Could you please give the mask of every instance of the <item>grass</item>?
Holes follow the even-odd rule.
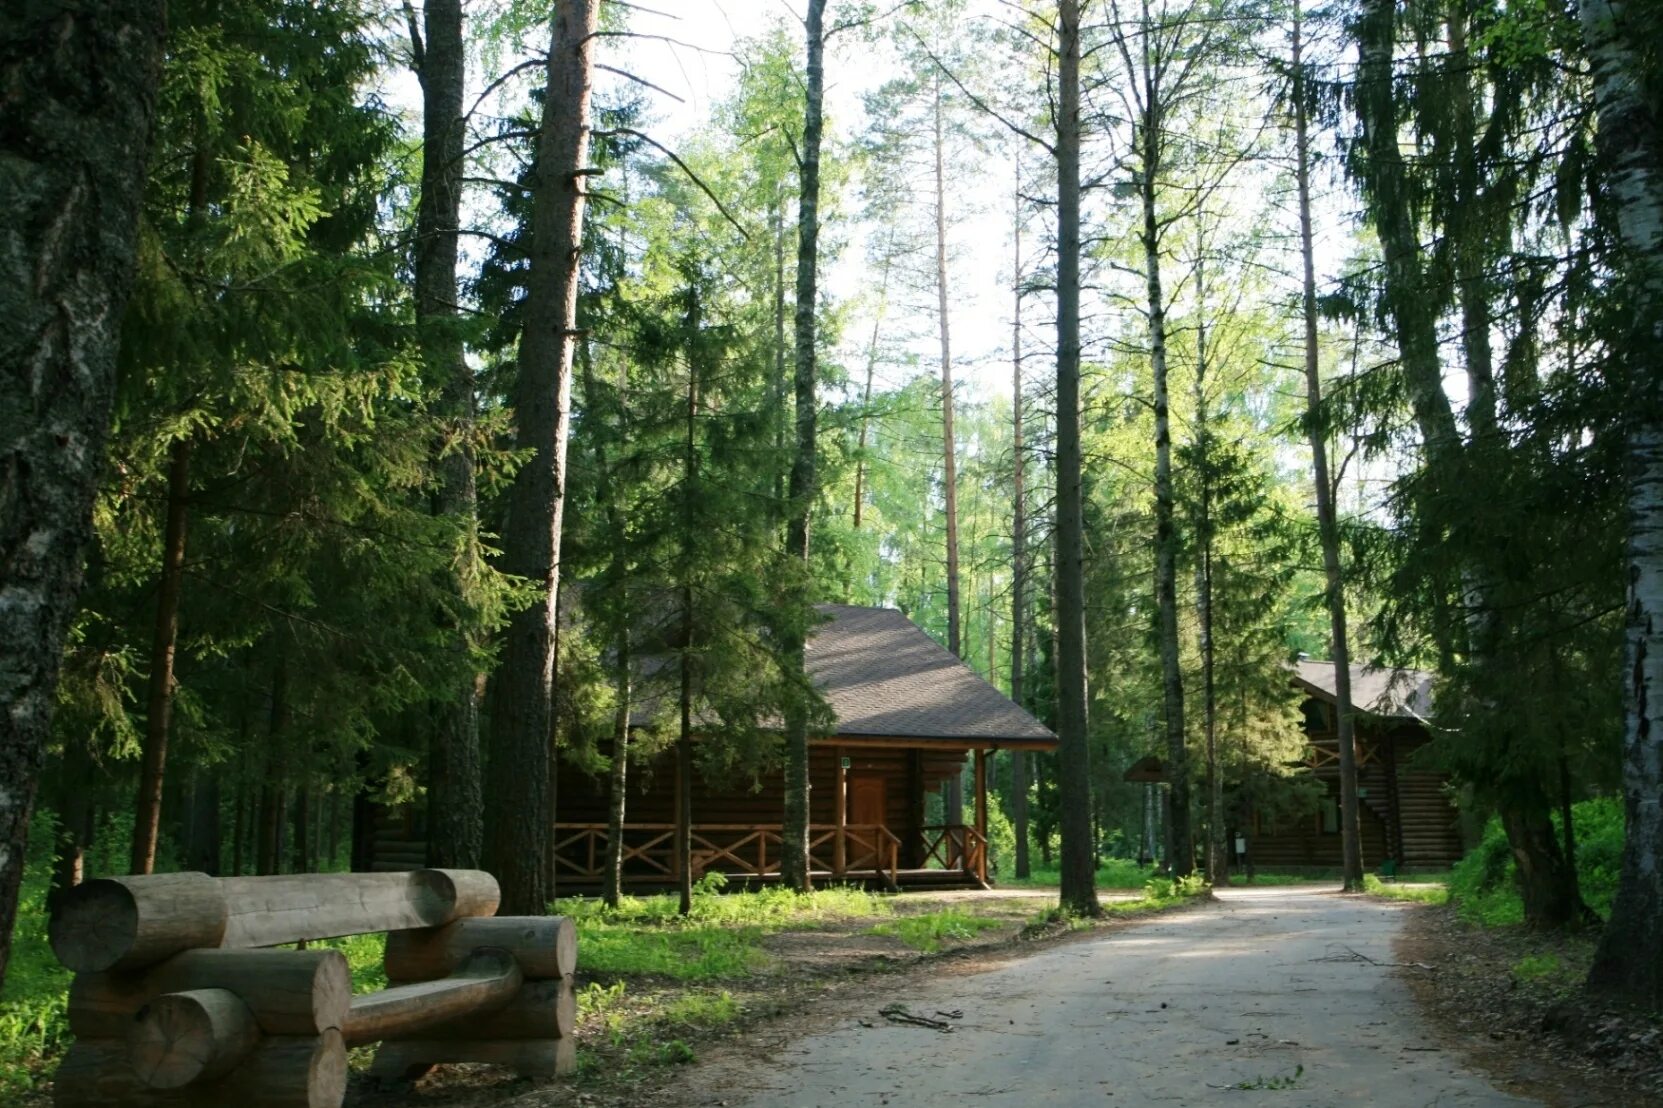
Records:
[[[915,949],[928,953],[937,952],[945,941],[966,941],[974,938],[983,931],[1000,927],[1003,921],[975,916],[955,907],[899,918],[891,922],[882,923],[872,928],[872,933],[894,936]]]
[[[657,976],[682,981],[708,981],[745,976],[759,969],[766,960],[760,941],[769,933],[893,914],[892,898],[850,887],[829,887],[803,896],[782,887],[723,896],[721,875],[710,875],[696,887],[689,915],[681,916],[677,896],[623,897],[616,909],[587,898],[558,901],[554,909],[575,919],[584,972],[604,975]]]
[[[1157,873],[1153,865],[1141,865],[1133,859],[1111,858],[1103,861],[1095,875],[1095,885],[1099,890],[1112,891],[1139,890]],[[1231,874],[1231,884],[1237,886],[1266,886],[1335,883],[1339,880],[1338,872],[1297,873],[1260,871],[1250,878],[1238,873]],[[1032,868],[1030,877],[1022,879],[1000,877],[998,883],[1001,887],[1030,888],[1056,887],[1060,881],[1058,868],[1053,865]]]
[[[1416,883],[1407,885],[1383,882],[1377,875],[1367,874],[1364,878],[1365,892],[1388,899],[1431,904],[1443,904],[1449,901],[1450,891],[1447,884],[1423,878],[1414,879]]]

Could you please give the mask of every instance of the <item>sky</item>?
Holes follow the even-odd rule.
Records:
[[[658,118],[649,130],[669,147],[704,124],[733,87],[739,69],[731,53],[736,39],[760,34],[773,20],[784,20],[799,38],[804,5],[798,0],[632,0],[630,26],[640,38],[607,40],[603,61],[648,79],[683,102],[655,92],[648,95]],[[999,157],[988,162],[985,171],[954,181],[948,209],[961,211],[951,259],[953,303],[949,311],[959,391],[969,399],[1010,391],[1009,349],[1011,316],[1009,236],[1011,179],[1008,163]],[[880,54],[846,36],[827,53],[826,104],[830,141],[849,141],[865,123],[862,95],[895,74]],[[865,310],[873,277],[866,263],[866,238],[877,229],[857,224],[827,229],[846,244],[823,276],[834,301],[860,304],[851,314],[838,355],[853,375],[863,371],[873,318]],[[924,365],[908,368],[893,364],[879,367],[877,388],[896,387],[921,372],[937,373],[933,320],[895,320],[892,313],[887,325],[927,335],[910,344]],[[606,74],[609,83],[624,83],[624,79]]]

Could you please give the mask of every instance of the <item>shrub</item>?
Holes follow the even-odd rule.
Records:
[[[1502,926],[1523,923],[1523,906],[1516,882],[1516,868],[1510,847],[1498,819],[1488,821],[1480,843],[1452,869],[1449,892],[1462,919],[1485,926]],[[1608,915],[1620,872],[1625,816],[1618,798],[1597,798],[1574,804],[1572,811],[1576,837],[1578,878],[1584,901],[1602,917]],[[1557,831],[1563,825],[1555,812],[1554,825]]]

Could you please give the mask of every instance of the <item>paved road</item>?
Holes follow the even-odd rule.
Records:
[[[1294,1108],[1355,1104],[1399,1108],[1538,1104],[1504,1094],[1439,1046],[1394,970],[1369,963],[1392,961],[1391,942],[1405,910],[1392,903],[1301,889],[1226,890],[1217,904],[1007,962],[985,973],[940,978],[897,998],[918,1014],[963,1011],[953,1034],[885,1023],[874,1013],[783,1046],[775,1066],[733,1075],[722,1103],[749,1108],[966,1105],[1011,1108],[1044,1105],[1273,1105]]]

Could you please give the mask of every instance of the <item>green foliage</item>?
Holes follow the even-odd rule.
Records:
[[[1447,884],[1441,883],[1408,884],[1388,883],[1373,874],[1364,874],[1364,890],[1374,895],[1389,899],[1438,905],[1447,903],[1451,895]]]
[[[35,1086],[37,1076],[68,1046],[70,1035],[67,1020],[67,995],[72,974],[58,963],[47,942],[47,907],[55,826],[49,814],[38,810],[30,832],[29,848],[7,976],[0,997],[0,1100],[20,1095]]]
[[[703,882],[695,894],[692,913],[683,918],[676,896],[623,897],[617,909],[609,909],[599,900],[563,900],[556,909],[576,919],[584,969],[597,974],[651,975],[691,981],[712,980],[746,975],[761,968],[767,961],[760,942],[767,933],[836,920],[891,914],[892,900],[851,887],[833,887],[802,895],[780,886],[754,892],[720,894],[717,882]]]
[[[1467,921],[1489,927],[1514,925],[1524,922],[1522,903],[1515,882],[1516,866],[1510,846],[1497,818],[1487,824],[1480,843],[1453,868],[1448,888],[1460,916]],[[1602,917],[1608,914],[1619,878],[1624,829],[1624,815],[1620,798],[1604,797],[1573,804],[1572,816],[1577,844],[1577,872],[1583,898]],[[1557,812],[1553,823],[1559,827]]]
[[[899,917],[893,921],[880,924],[873,928],[873,933],[894,936],[913,948],[928,953],[937,952],[945,941],[963,941],[975,938],[980,932],[1002,926],[1001,921],[976,916],[959,909],[947,908],[932,912]]]
[[[1565,972],[1565,964],[1558,955],[1551,953],[1540,953],[1525,956],[1511,967],[1511,975],[1520,982],[1528,982],[1563,977]]]

